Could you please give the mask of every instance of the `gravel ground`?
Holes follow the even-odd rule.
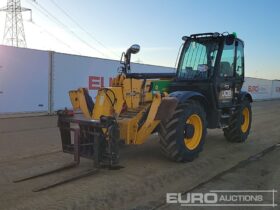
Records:
[[[5,119],[0,119],[0,199],[1,209],[129,209],[177,209],[181,206],[167,206],[165,202],[167,192],[207,191],[215,186],[215,189],[274,189],[279,191],[279,148],[267,154],[260,159],[241,166],[239,163],[280,142],[280,100],[257,102],[253,103],[253,119],[252,130],[247,142],[240,144],[229,143],[224,138],[221,130],[209,130],[204,149],[197,160],[185,164],[168,161],[159,151],[158,139],[156,135],[152,136],[146,144],[135,146],[126,146],[121,149],[121,163],[125,168],[113,171],[102,170],[97,174],[41,192],[32,192],[33,188],[55,181],[70,175],[89,169],[92,165],[91,161],[82,159],[81,165],[77,168],[19,183],[13,183],[13,180],[42,170],[47,170],[58,165],[71,162],[73,156],[61,153],[60,139],[56,123],[56,116],[47,116]],[[279,193],[276,198],[279,203]]]

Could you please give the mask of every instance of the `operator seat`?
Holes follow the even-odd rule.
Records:
[[[227,76],[233,76],[233,73],[232,68],[229,62],[225,61],[221,62],[220,63],[220,76],[224,77]]]

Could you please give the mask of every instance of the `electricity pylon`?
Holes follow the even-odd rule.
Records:
[[[7,0],[7,6],[5,7],[0,9],[0,11],[2,11],[6,12],[6,18],[4,34],[3,39],[3,44],[18,47],[26,47],[26,42],[24,28],[22,16],[22,12],[29,11],[30,11],[31,17],[32,20],[32,13],[31,9],[21,7],[21,3],[20,0]]]

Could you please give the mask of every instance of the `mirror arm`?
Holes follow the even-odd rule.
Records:
[[[131,57],[131,53],[128,54],[127,67],[127,73],[130,73],[130,69],[131,71],[130,67]]]
[[[135,54],[139,52],[140,48],[140,46],[138,45],[132,45],[125,53],[123,52],[122,54],[120,63],[125,66],[122,67],[122,73],[125,74],[129,73],[131,69],[130,67],[131,55],[131,54]],[[123,60],[124,58],[124,62]]]

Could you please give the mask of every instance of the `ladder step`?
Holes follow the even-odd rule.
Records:
[[[230,118],[230,115],[226,114],[222,115],[221,114],[221,118],[226,119],[226,118]]]

